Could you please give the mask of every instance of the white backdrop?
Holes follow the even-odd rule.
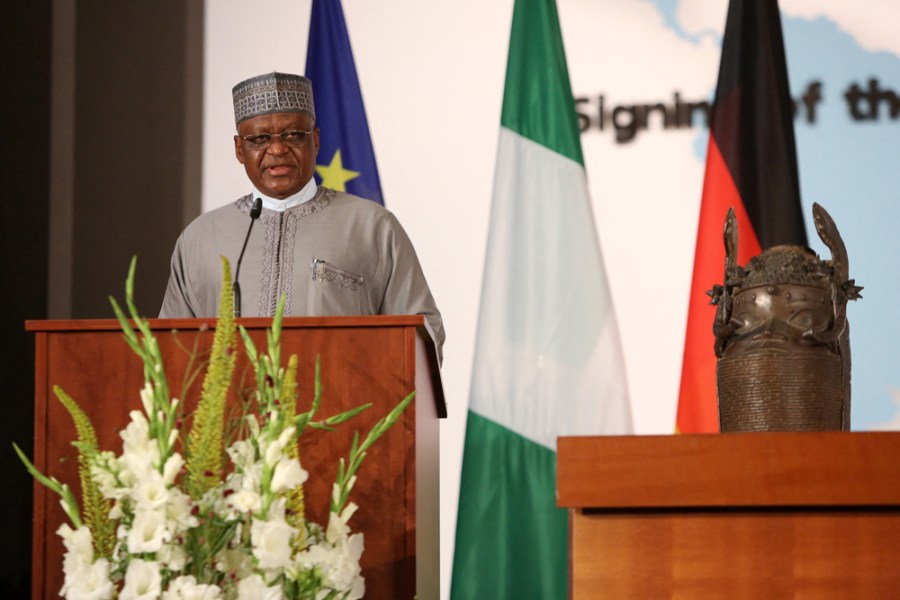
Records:
[[[413,240],[448,330],[443,372],[450,415],[441,425],[442,595],[447,594],[452,555],[462,447],[513,0],[437,2],[344,0],[344,6],[387,207],[397,215]],[[616,143],[609,125],[601,132],[595,124],[582,137],[596,220],[622,336],[636,430],[640,434],[673,432],[685,321],[702,180],[706,130],[701,127],[662,130],[658,117],[629,144]],[[711,98],[718,70],[719,42],[727,5],[726,0],[558,0],[574,95],[589,97],[583,110],[595,113],[601,93],[606,107],[671,101],[676,90],[682,99],[696,101]],[[231,87],[244,78],[273,70],[303,73],[310,6],[309,0],[268,0],[250,3],[233,0],[208,0],[206,6],[203,208],[207,211],[249,192],[248,182],[233,155]],[[826,15],[868,50],[900,52],[898,2],[869,0],[851,11],[840,1],[782,0],[784,13],[810,19]],[[841,228],[841,214],[826,203]],[[855,257],[852,239],[847,239],[851,260]]]

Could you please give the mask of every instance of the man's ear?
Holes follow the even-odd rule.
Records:
[[[242,141],[239,136],[235,135],[234,137],[235,149],[235,154],[237,159],[239,163],[244,164],[244,159],[242,146],[241,141]]]

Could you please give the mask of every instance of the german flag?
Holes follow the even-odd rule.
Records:
[[[777,0],[731,0],[728,10],[715,98],[710,125],[710,134],[693,272],[676,426],[678,433],[709,433],[719,431],[716,388],[716,360],[712,328],[715,312],[705,292],[723,280],[725,261],[723,229],[728,208],[733,206],[738,220],[739,236],[738,263],[743,265],[764,249],[780,244],[807,245],[801,206],[793,124],[793,114]]]

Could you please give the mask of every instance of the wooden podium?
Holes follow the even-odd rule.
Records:
[[[323,394],[319,416],[323,418],[369,402],[375,405],[333,432],[307,431],[301,441],[301,462],[311,475],[305,487],[307,516],[324,525],[339,458],[348,454],[354,430],[365,435],[374,424],[414,389],[417,397],[401,419],[373,446],[362,466],[350,500],[361,506],[350,522],[351,529],[366,534],[362,564],[368,598],[438,598],[439,583],[439,417],[447,416],[435,349],[421,316],[284,318],[282,336],[282,360],[298,354],[299,405],[303,411],[312,400],[316,356],[320,356]],[[25,324],[36,336],[35,439],[34,462],[38,469],[70,485],[80,500],[75,449],[70,444],[77,436],[70,417],[51,391],[58,384],[79,403],[94,423],[101,449],[122,452],[118,432],[127,424],[129,411],[141,408],[138,392],[143,383],[142,363],[125,343],[117,320],[88,321],[38,321]],[[185,373],[198,367],[198,359],[190,360],[192,354],[209,352],[215,319],[150,320],[161,348],[172,395],[184,399],[188,411],[195,407],[203,377],[196,378],[187,391]],[[34,496],[33,599],[56,598],[62,583],[63,545],[54,531],[66,520],[56,495],[36,483]],[[271,319],[241,319],[259,349],[265,349],[265,331]],[[233,382],[245,389],[254,384],[239,341],[240,352]]]
[[[824,432],[820,433],[750,433],[746,434],[559,438],[558,449],[558,506],[570,509],[570,593],[572,598],[682,598],[686,599],[835,598],[900,598],[900,433]]]

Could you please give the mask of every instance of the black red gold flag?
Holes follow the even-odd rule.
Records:
[[[706,433],[718,431],[716,384],[716,360],[712,327],[715,312],[705,292],[723,280],[725,255],[722,232],[728,207],[734,207],[738,219],[739,237],[738,261],[742,266],[762,250],[779,244],[806,245],[807,241],[801,208],[792,111],[779,9],[776,0],[730,0],[724,35],[720,66],[712,115],[692,281],[676,425],[679,433]]]

